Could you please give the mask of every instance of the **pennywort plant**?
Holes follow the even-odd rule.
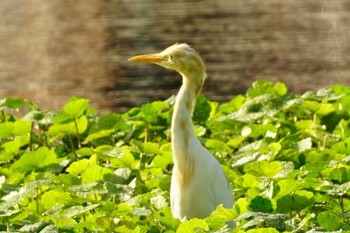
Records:
[[[231,210],[219,206],[207,219],[193,219],[182,222],[172,217],[169,205],[169,191],[172,167],[170,127],[174,96],[165,101],[157,101],[132,108],[127,112],[98,115],[87,99],[73,97],[60,111],[42,110],[29,100],[9,98],[0,101],[0,231],[11,232],[316,232],[350,232],[350,88],[340,84],[327,88],[296,95],[288,92],[284,84],[258,80],[247,91],[246,95],[239,95],[225,103],[211,102],[203,96],[198,97],[193,117],[196,133],[202,142],[219,160],[233,188],[236,202]],[[232,219],[236,221],[237,229],[225,229],[225,222]]]

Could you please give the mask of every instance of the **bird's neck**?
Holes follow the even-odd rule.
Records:
[[[183,83],[177,96],[172,119],[172,144],[173,156],[174,164],[180,169],[185,166],[188,166],[189,160],[188,162],[189,156],[188,152],[189,150],[189,142],[193,142],[194,140],[198,140],[195,134],[194,129],[192,122],[192,114],[196,98],[200,91],[203,83],[203,77],[193,77],[190,79],[186,77],[183,77]],[[192,82],[189,80],[201,80],[197,82]],[[206,75],[204,74],[197,74],[200,75]]]

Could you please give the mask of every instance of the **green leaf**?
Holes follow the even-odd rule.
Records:
[[[331,88],[335,95],[336,94],[346,94],[350,93],[350,87],[348,87],[342,84],[336,84],[331,87]]]
[[[49,132],[50,135],[73,135],[80,134],[84,133],[87,128],[88,124],[88,120],[86,116],[84,115],[82,116],[75,121],[71,121],[67,123],[61,123],[57,124],[57,123],[50,127]]]
[[[345,139],[349,137],[350,137],[350,122],[346,120],[342,119],[341,119],[338,124],[335,128],[333,132],[333,134],[338,135],[343,139]]]
[[[135,169],[139,167],[140,161],[135,159],[134,157],[128,148],[124,147],[122,156],[111,161],[116,167],[120,168],[124,168]]]
[[[106,130],[102,130],[95,133],[90,134],[85,138],[84,142],[85,144],[95,140],[107,137],[116,132],[114,129],[108,129]]]
[[[225,145],[227,144],[223,142],[222,141],[213,139],[206,140],[205,147],[213,153],[216,153],[220,155],[220,157],[222,157],[228,154],[231,154],[232,150],[229,146]]]
[[[274,228],[258,228],[256,229],[252,229],[247,231],[247,233],[279,233],[279,231]]]
[[[274,85],[273,90],[275,90],[277,94],[281,95],[285,95],[287,92],[287,88],[285,84],[280,82],[278,82]]]
[[[342,184],[350,181],[350,168],[345,167],[342,167],[338,168],[334,168],[331,172],[329,176],[329,179],[338,184]]]
[[[87,112],[89,108],[89,100],[80,98],[73,97],[63,108],[62,111],[66,114],[73,118],[79,118]]]
[[[13,153],[9,153],[4,151],[0,151],[0,164],[8,162],[13,159],[15,155]]]
[[[196,102],[193,114],[193,121],[198,122],[206,122],[210,116],[211,108],[210,104],[208,100],[205,96],[201,95],[199,95],[196,100]]]
[[[251,211],[256,212],[272,213],[274,209],[272,204],[271,200],[265,197],[260,196],[256,196],[255,198],[251,200],[249,205],[248,207]]]
[[[170,143],[168,144],[164,144],[160,149],[161,154],[160,155],[156,155],[153,160],[152,163],[154,166],[159,168],[166,169],[169,165],[173,163],[172,158],[171,145]]]
[[[56,190],[51,190],[49,191],[44,193],[41,197],[41,202],[44,206],[46,210],[50,210],[52,208],[57,205],[67,205],[67,204],[72,202],[73,200],[73,199],[69,193]]]
[[[14,123],[12,122],[3,122],[5,123],[0,123],[0,139],[2,139],[9,138],[14,136],[13,133]]]
[[[243,187],[250,188],[255,188],[259,187],[260,182],[257,180],[256,176],[250,175],[252,174],[246,173],[248,174],[244,174],[243,179]]]
[[[78,161],[72,163],[66,170],[69,174],[76,175],[81,174],[87,170],[88,168],[93,166],[96,165],[96,156],[93,156],[89,159],[82,159]]]
[[[10,154],[15,155],[20,153],[22,147],[28,144],[29,142],[29,134],[28,136],[18,137],[17,136],[14,140],[6,142],[1,145],[1,148],[2,146],[4,150],[3,152],[7,154]]]
[[[226,103],[222,103],[219,107],[217,113],[216,113],[214,118],[221,116],[224,116],[231,113],[236,111],[239,110],[246,100],[246,98],[242,95],[237,95],[237,96],[228,102]]]
[[[18,119],[20,120],[18,120],[14,122],[8,122],[0,123],[0,139],[9,138],[15,136],[23,136],[30,133],[31,131],[31,122],[24,120]]]
[[[340,217],[333,212],[331,211],[323,211],[325,212],[321,212],[317,217],[317,220],[320,225],[324,230],[329,231],[336,231],[341,229],[342,227],[342,221]]]
[[[247,95],[251,98],[253,98],[259,96],[263,94],[267,94],[271,93],[272,89],[272,83],[268,81],[264,80],[256,80],[252,85],[252,87],[247,90]]]
[[[195,233],[201,231],[207,231],[209,230],[209,226],[208,225],[203,219],[198,219],[194,218],[189,220],[188,220],[181,223],[178,228],[176,232],[179,233],[185,232],[192,233],[192,232]]]
[[[77,224],[77,222],[72,218],[68,218],[62,215],[62,216],[53,217],[52,220],[57,227],[62,228],[73,228],[71,227]]]
[[[317,111],[316,110],[316,114],[318,114],[324,116],[328,115],[329,114],[334,111],[335,111],[333,104],[329,103],[324,103],[320,104],[320,105]]]
[[[302,181],[298,180],[290,179],[283,179],[278,182],[279,192],[278,192],[276,197],[274,198],[278,199],[289,194],[302,188]]]
[[[50,150],[46,147],[42,147],[32,152],[28,152],[24,153],[22,157],[14,163],[11,167],[11,169],[18,171],[25,172],[27,172],[35,170],[49,169],[48,165],[54,164],[58,163],[55,152],[51,150]]]
[[[141,144],[141,148],[140,148],[143,153],[148,154],[158,154],[159,152],[159,144],[157,143],[149,142],[145,142]]]
[[[230,208],[230,209],[223,207],[223,205],[221,204],[216,207],[216,210],[210,214],[210,216],[205,219],[206,221],[209,225],[212,230],[217,230],[222,229],[225,225],[229,225],[230,228],[233,228],[235,226],[235,222],[233,221],[238,215],[236,211],[234,209]]]
[[[170,207],[167,207],[155,213],[154,216],[155,220],[159,221],[160,224],[166,229],[175,231],[179,227],[180,223],[180,220],[174,218],[172,215]]]
[[[156,101],[151,103],[143,105],[141,108],[145,121],[151,124],[155,124],[159,123],[160,117],[160,113],[169,107],[168,103],[161,101]]]
[[[313,193],[308,191],[302,190],[300,190],[285,196],[277,200],[277,207],[276,211],[279,212],[284,213],[288,213],[292,211],[299,211],[308,206],[311,206],[314,202],[315,201],[311,198],[313,197]]]
[[[23,99],[15,98],[4,98],[6,99],[1,99],[0,102],[0,110],[3,109],[17,109],[23,106],[24,105],[24,101]]]
[[[107,114],[99,117],[98,120],[97,124],[98,126],[98,130],[102,130],[115,129],[118,125],[119,124],[124,121],[122,117],[122,115],[113,113],[111,114]]]
[[[91,183],[95,181],[103,180],[106,175],[109,174],[113,174],[113,173],[109,168],[105,168],[96,164],[92,166],[87,168],[81,175],[82,179],[82,183]]]
[[[334,150],[339,153],[346,154],[350,154],[350,137],[344,140],[334,144],[331,148],[333,150]]]
[[[13,128],[13,135],[16,136],[22,136],[26,135],[30,133],[32,128],[32,123],[28,121],[19,119],[20,120],[15,121]]]
[[[281,170],[281,166],[280,162],[276,161],[271,162],[263,161],[257,161],[259,162],[254,162],[246,165],[244,169],[246,173],[252,174],[256,176],[264,176],[272,178],[274,176]]]

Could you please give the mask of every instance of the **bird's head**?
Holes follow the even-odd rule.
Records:
[[[197,52],[188,45],[184,43],[177,43],[167,48],[160,53],[141,55],[130,58],[129,61],[138,62],[144,62],[153,63],[159,65],[168,69],[174,70],[181,74],[184,78],[191,79],[189,78],[198,79],[202,80],[189,80],[187,81],[203,82],[206,77],[206,67],[202,59]]]

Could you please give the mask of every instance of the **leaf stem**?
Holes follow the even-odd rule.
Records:
[[[76,128],[77,135],[78,147],[80,150],[81,146],[81,145],[79,133],[78,129],[77,120],[78,119],[74,118],[75,130]]]
[[[36,198],[36,211],[38,215],[39,213],[39,190],[40,189],[36,188],[36,195],[37,193]]]
[[[342,211],[342,215],[343,214],[345,213],[344,204],[343,196],[340,196],[338,199],[338,201]]]
[[[1,110],[1,120],[0,118],[1,121],[0,122],[5,122],[5,115],[4,110]]]
[[[148,129],[149,128],[145,127],[145,135],[144,142],[148,142]]]
[[[31,129],[31,130],[29,134],[30,138],[29,136],[29,147],[30,151],[33,151],[33,139],[34,131],[33,133],[34,128],[34,124],[36,123],[32,122]]]
[[[77,161],[77,156],[74,146],[73,141],[70,135],[68,133],[68,138],[70,143],[71,149],[74,156],[73,159],[75,161]]]

